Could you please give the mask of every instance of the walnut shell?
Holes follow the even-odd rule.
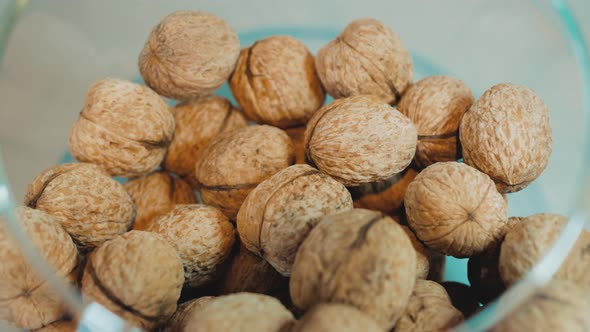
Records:
[[[349,304],[359,309],[371,317],[384,329],[389,329],[394,325],[407,303],[416,278],[416,255],[409,239],[400,226],[395,221],[379,212],[362,209],[356,209],[334,215],[324,217],[303,242],[297,253],[290,280],[290,290],[292,301],[297,308],[305,310],[320,302]]]
[[[442,254],[436,252],[432,252],[429,261],[429,272],[426,278],[428,280],[435,281],[440,283],[444,279],[446,263],[446,256]]]
[[[19,245],[5,224],[7,221],[0,217],[0,270],[0,297],[2,301],[0,308],[0,319],[20,328],[31,329],[40,328],[63,317],[67,312],[66,307],[57,291],[38,275],[35,268],[30,265],[29,260],[21,250]],[[66,279],[69,283],[74,283],[77,275],[78,257],[78,252],[71,238],[52,216],[42,211],[24,207],[17,207],[15,213],[21,226],[27,235],[31,243],[51,267],[55,269],[56,276]]]
[[[383,331],[377,323],[371,318],[361,311],[352,306],[340,304],[329,304],[319,304],[310,309],[300,320],[298,320],[291,330],[291,332],[313,332],[317,331],[328,332],[356,332],[360,331],[369,332],[381,332]]]
[[[426,279],[429,274],[430,266],[430,259],[432,255],[429,249],[424,246],[417,238],[411,229],[407,226],[401,225],[402,228],[410,240],[414,249],[416,253],[416,278],[421,279]]]
[[[242,128],[218,135],[202,150],[195,167],[195,175],[199,183],[201,197],[204,203],[220,208],[231,220],[235,220],[240,207],[250,191],[256,187],[259,183],[292,164],[294,158],[292,145],[288,136],[280,129],[265,125]]]
[[[152,90],[144,86],[123,80],[108,78],[97,82],[91,86],[86,96],[84,106],[77,121],[73,125],[70,132],[68,143],[71,154],[79,161],[97,164],[103,167],[110,175],[129,177],[144,175],[156,169],[164,158],[166,149],[173,137],[175,125],[173,116],[169,111],[166,102]]]
[[[397,106],[398,110],[413,121],[417,128],[418,134],[418,141],[414,161],[418,167],[424,168],[436,162],[457,161],[461,156],[458,140],[459,125],[463,115],[474,102],[473,94],[470,89],[463,81],[447,76],[431,76],[417,82],[408,88],[405,92]]]
[[[370,94],[378,95],[383,102],[390,103],[396,103],[402,94],[411,83],[413,78],[413,66],[411,56],[396,34],[380,22],[374,19],[359,19],[350,23],[337,38],[330,42],[319,50],[315,61],[318,74],[327,92],[334,98],[341,98],[355,95]]]
[[[195,164],[198,157],[204,146],[220,133],[247,126],[248,123],[243,114],[233,107],[229,100],[218,96],[214,96],[194,101],[182,103],[172,108],[171,111],[175,119],[176,125],[175,135],[171,142],[162,165],[165,169],[175,173],[182,177],[194,177]]]
[[[487,174],[495,181],[499,191],[505,193],[518,191],[524,188],[539,176],[547,166],[552,150],[552,136],[549,111],[541,99],[531,90],[525,87],[506,83],[496,85],[487,90],[473,105],[465,114],[460,124],[460,138],[465,162]]]
[[[316,110],[321,107],[325,99],[325,93],[316,72],[313,56],[302,42],[290,36],[271,36],[255,43],[251,46],[241,50],[236,68],[229,80],[229,85],[237,101],[249,118],[256,122],[268,124],[283,128],[291,127],[305,124]]]
[[[393,330],[394,332],[419,331],[445,331],[450,329],[464,320],[463,314],[452,305],[449,296],[443,287],[435,282],[426,280],[417,280],[407,307]]]
[[[178,204],[190,204],[197,203],[197,198],[191,187],[183,180],[173,176],[167,172],[160,171],[126,182],[123,186],[134,202],[137,210],[137,215],[132,229],[139,230],[146,230],[154,220],[170,211]]]
[[[184,280],[183,265],[175,249],[157,234],[134,230],[106,242],[89,255],[82,279],[82,292],[86,300],[95,301],[134,325],[146,329],[151,329],[166,321],[176,311],[176,305]]]
[[[418,238],[428,247],[444,254],[459,257],[468,257],[482,252],[495,244],[503,237],[506,226],[507,214],[507,207],[506,202],[496,188],[492,180],[485,174],[467,165],[456,162],[439,162],[428,167],[421,172],[408,187],[405,198],[405,204],[409,225],[413,230]]]
[[[294,149],[295,159],[295,164],[306,164],[305,148],[304,143],[304,136],[306,128],[305,126],[296,127],[285,129],[285,131],[290,138]]]
[[[210,296],[205,296],[185,302],[179,305],[175,313],[170,318],[161,332],[178,332],[185,331],[186,327],[186,323],[189,318],[194,315],[199,314],[197,313],[216,297]]]
[[[270,178],[260,183],[248,196],[242,205],[237,217],[237,226],[242,242],[247,249],[265,259],[280,273],[289,277],[296,253],[301,243],[322,217],[344,211],[351,210],[353,206],[350,194],[343,185],[318,170],[307,165],[293,165],[279,172]]]
[[[173,99],[184,100],[202,97],[211,94],[221,86],[228,78],[234,69],[239,55],[240,47],[238,37],[228,24],[217,16],[208,13],[188,11],[177,11],[163,18],[152,30],[139,57],[139,70],[146,84],[160,94]]]
[[[78,245],[82,248],[93,248],[110,239],[127,231],[132,225],[136,215],[134,203],[121,184],[113,179],[100,167],[85,163],[71,163],[55,166],[45,170],[36,177],[28,186],[24,201],[27,206],[47,212],[57,219]]]
[[[414,155],[417,141],[417,132],[415,127],[409,119],[392,107],[379,101],[375,96],[364,95],[346,98],[333,101],[316,112],[309,122],[305,134],[305,146],[307,159],[324,172],[333,177],[347,186],[356,186],[365,183],[382,181],[404,170],[410,163]]]
[[[148,227],[147,231],[157,233],[167,240],[177,251],[184,265],[185,277],[185,287],[197,287],[212,281],[219,277],[219,267],[228,258],[235,240],[235,232],[233,226],[221,211],[213,207],[197,204],[191,205],[177,205],[171,212],[156,220]]]
[[[77,326],[76,322],[70,321],[60,320],[62,321],[57,321],[48,325],[45,326],[39,329],[34,330],[34,332],[76,332],[77,328]]]

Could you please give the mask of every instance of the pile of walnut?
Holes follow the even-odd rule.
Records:
[[[508,218],[506,194],[524,189],[545,170],[553,147],[549,111],[532,89],[508,83],[493,85],[476,100],[466,83],[449,76],[432,76],[413,83],[413,61],[397,35],[375,19],[354,20],[314,57],[302,42],[289,36],[271,36],[241,50],[237,35],[221,18],[202,12],[180,11],[167,16],[152,30],[139,57],[139,69],[146,85],[106,77],[90,87],[78,120],[71,126],[69,149],[78,162],[45,169],[30,184],[23,205],[17,212],[32,241],[60,276],[79,287],[86,301],[96,301],[135,326],[148,330],[179,331],[440,331],[452,328],[498,296],[534,266],[567,222],[563,216],[548,214]],[[587,300],[590,281],[589,233],[584,233],[550,285],[497,327],[501,331],[590,329]],[[0,318],[22,328],[41,331],[73,330],[77,317],[71,317],[57,295],[37,276],[4,229],[0,234]],[[445,255],[469,258],[469,286],[441,281]],[[238,104],[212,94],[227,81]],[[170,109],[164,97],[180,101]],[[111,176],[130,178],[123,186]],[[336,99],[325,105],[326,93]]]

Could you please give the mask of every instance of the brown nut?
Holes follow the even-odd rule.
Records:
[[[315,113],[309,122],[305,134],[305,146],[307,159],[324,172],[333,177],[347,186],[357,186],[364,183],[375,182],[385,180],[402,171],[409,165],[414,155],[417,141],[417,132],[415,127],[409,119],[392,107],[380,101],[374,96],[362,95],[336,100],[325,106]]]
[[[194,315],[199,314],[197,313],[216,297],[210,296],[205,296],[185,302],[179,305],[176,311],[170,318],[164,327],[161,332],[178,332],[185,331],[186,327],[186,323],[189,318]]]
[[[305,154],[304,137],[305,132],[306,128],[305,126],[299,126],[301,127],[296,127],[285,129],[285,131],[290,138],[294,149],[295,159],[295,164],[306,164]]]
[[[305,313],[303,317],[296,322],[290,332],[313,332],[317,331],[328,332],[355,332],[359,331],[370,332],[383,332],[382,328],[371,318],[361,311],[352,306],[340,304],[329,304],[318,304]]]
[[[76,322],[70,321],[61,320],[50,324],[43,327],[39,329],[34,330],[34,332],[76,332],[77,328],[77,326]]]
[[[67,312],[62,299],[55,289],[38,275],[5,224],[7,221],[0,218],[0,271],[0,292],[2,300],[0,307],[0,320],[5,321],[20,328],[31,329],[40,328],[63,317]],[[52,216],[42,211],[24,207],[19,207],[14,210],[20,224],[31,243],[39,253],[55,271],[57,277],[66,279],[69,283],[74,283],[77,275],[78,257],[78,252],[71,238]]]
[[[457,161],[461,156],[458,140],[459,125],[464,114],[474,102],[474,98],[470,89],[463,81],[447,76],[431,76],[417,82],[406,90],[397,106],[398,110],[412,120],[417,127],[418,135],[418,142],[414,161],[418,167],[424,168],[436,162],[451,161]]]
[[[221,264],[228,258],[235,240],[235,232],[233,226],[221,211],[213,207],[197,204],[190,205],[178,205],[167,214],[156,220],[148,227],[147,231],[159,234],[171,244],[177,251],[183,263],[185,280],[185,287],[197,287],[212,281],[219,277],[220,273],[219,269]]]
[[[428,275],[425,279],[441,283],[444,278],[446,265],[446,256],[442,254],[436,252],[432,252],[429,261],[429,271]]]
[[[183,180],[173,176],[167,172],[160,171],[138,178],[126,182],[123,186],[134,202],[137,210],[137,215],[132,229],[139,230],[146,230],[154,220],[170,211],[178,204],[190,204],[197,203],[197,199],[191,187]]]
[[[184,281],[183,264],[174,248],[158,235],[148,232],[134,230],[106,242],[90,254],[83,275],[81,289],[86,301],[95,301],[134,325],[146,329],[151,329],[166,321],[176,311],[176,305]]]
[[[458,282],[450,281],[446,281],[439,284],[443,286],[450,298],[452,305],[462,313],[464,317],[469,318],[479,310],[480,306],[479,302],[473,288],[465,284]]]
[[[95,83],[88,91],[83,108],[78,119],[73,125],[70,132],[68,143],[71,154],[79,161],[97,164],[103,167],[110,175],[129,177],[144,175],[156,169],[164,158],[166,149],[173,137],[175,125],[173,116],[169,111],[166,102],[152,90],[144,86],[117,79],[107,78]]]
[[[218,89],[228,78],[234,69],[239,54],[240,48],[238,37],[225,21],[214,15],[202,12],[192,11],[177,11],[163,18],[160,22],[151,32],[139,57],[139,70],[146,84],[160,94],[167,97],[180,100],[186,100],[206,96]]]
[[[430,266],[430,261],[432,254],[429,249],[424,246],[417,238],[411,229],[407,226],[401,226],[402,228],[410,240],[414,249],[416,253],[416,278],[421,279],[426,279],[429,274]]]
[[[447,255],[458,257],[468,257],[482,252],[488,248],[495,245],[504,235],[507,217],[507,209],[506,202],[496,188],[492,180],[485,174],[467,165],[456,162],[439,162],[428,167],[421,172],[408,187],[405,198],[405,204],[409,225],[413,230],[418,238],[429,248]]]
[[[27,187],[24,203],[29,207],[45,211],[58,220],[64,228],[72,237],[79,247],[87,249],[96,247],[105,241],[125,232],[131,227],[136,215],[135,207],[132,198],[128,195],[123,186],[106,174],[102,168],[91,164],[81,163],[70,163],[57,166],[44,170]]]
[[[292,145],[288,136],[282,130],[270,126],[262,125],[242,128],[218,135],[202,150],[195,167],[195,176],[199,183],[201,196],[203,203],[220,208],[231,220],[235,220],[238,210],[250,191],[256,187],[259,183],[292,164],[294,158]]]
[[[450,329],[464,320],[463,314],[452,305],[449,296],[443,287],[435,282],[426,280],[417,280],[407,307],[393,330],[394,332],[417,331],[445,331]]]
[[[531,90],[525,87],[507,83],[496,85],[487,90],[473,105],[465,114],[460,124],[460,137],[464,159],[466,163],[489,175],[496,182],[499,192],[508,193],[518,191],[524,188],[539,176],[547,166],[552,150],[552,136],[549,111],[541,99]]]
[[[282,128],[292,127],[305,124],[311,116],[324,102],[325,94],[315,69],[313,56],[302,42],[290,36],[271,36],[255,43],[250,47],[242,49],[236,68],[229,80],[231,90],[237,101],[249,118],[256,122],[268,124]]]
[[[409,239],[402,229],[395,221],[379,212],[361,209],[354,210],[324,217],[303,242],[297,253],[290,280],[290,290],[292,301],[297,308],[305,310],[321,302],[350,304],[372,317],[384,330],[393,327],[407,303],[416,278],[416,254]]]
[[[337,38],[321,48],[316,57],[316,67],[320,78],[327,92],[334,98],[341,98],[355,95],[370,94],[378,95],[383,102],[390,103],[396,103],[402,94],[411,83],[413,78],[413,66],[411,56],[396,34],[380,22],[374,19],[359,19],[350,23]]]
[[[247,249],[265,259],[280,273],[289,277],[296,253],[301,243],[322,217],[344,211],[351,210],[353,206],[350,194],[343,185],[318,170],[307,165],[293,165],[279,172],[270,178],[260,183],[248,196],[242,205],[237,217],[237,226],[242,242]]]

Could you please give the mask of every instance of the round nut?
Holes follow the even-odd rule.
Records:
[[[58,220],[66,231],[70,234],[79,247],[87,249],[93,248],[110,239],[127,231],[132,225],[136,215],[134,203],[121,184],[114,180],[99,167],[91,164],[81,163],[71,163],[55,166],[43,171],[28,186],[24,202],[29,207],[45,211]]]
[[[317,331],[328,332],[355,332],[359,331],[370,332],[379,332],[383,331],[377,323],[363,312],[349,305],[337,304],[318,304],[305,313],[303,317],[296,322],[291,332],[313,332]]]
[[[234,228],[225,215],[219,210],[213,207],[197,204],[191,205],[177,205],[171,212],[156,220],[148,227],[147,231],[159,234],[169,242],[177,251],[184,265],[185,281],[185,287],[197,287],[212,281],[219,277],[219,267],[228,258],[235,240]]]
[[[458,140],[459,125],[464,114],[474,102],[474,98],[470,89],[463,81],[447,76],[432,76],[421,80],[409,87],[403,95],[397,107],[400,112],[412,120],[417,127],[418,135],[418,141],[414,161],[418,167],[424,168],[436,162],[457,161],[461,156]]]
[[[174,248],[158,235],[148,232],[134,230],[106,242],[90,254],[82,278],[82,292],[86,300],[95,301],[134,325],[146,329],[151,329],[166,321],[176,311],[176,305],[184,280],[183,265]]]
[[[77,324],[75,322],[71,321],[67,321],[61,320],[63,321],[58,321],[45,326],[39,329],[34,330],[34,332],[76,332],[77,328]]]
[[[216,297],[210,296],[205,296],[185,302],[179,305],[175,313],[170,318],[161,332],[179,332],[186,331],[186,324],[189,318],[194,315],[199,314],[197,313]]]
[[[323,216],[334,214],[343,211],[351,210],[353,206],[350,194],[343,185],[318,170],[307,165],[293,165],[279,172],[270,178],[260,183],[248,196],[242,205],[237,217],[237,226],[242,242],[247,249],[265,259],[280,273],[289,277],[296,253],[301,243]]]
[[[416,253],[416,279],[425,279],[428,277],[430,269],[430,261],[432,254],[429,249],[424,246],[417,238],[411,229],[407,226],[401,225],[402,228],[410,240],[414,249]]]
[[[283,128],[296,126],[305,124],[311,116],[324,102],[325,94],[315,69],[313,56],[302,42],[290,36],[272,36],[259,41],[241,51],[236,68],[229,81],[230,88],[237,101],[249,118],[259,123],[264,123]]]
[[[0,320],[5,321],[20,328],[31,329],[40,328],[63,317],[67,312],[66,307],[60,295],[46,282],[36,272],[5,224],[8,221],[0,219],[0,272],[0,292],[2,296],[2,303],[0,307]],[[55,271],[57,277],[63,278],[72,283],[76,281],[78,261],[78,252],[71,238],[54,218],[45,212],[25,207],[19,207],[14,210],[20,225],[28,236],[29,240],[39,253]]]
[[[404,170],[410,163],[414,155],[417,141],[417,130],[410,120],[391,106],[381,102],[374,96],[363,95],[336,100],[325,106],[315,113],[309,122],[305,134],[305,146],[307,159],[324,172],[333,177],[347,186],[357,186],[364,183],[377,182],[387,179]]]
[[[396,34],[380,22],[374,19],[359,19],[350,23],[337,38],[321,48],[316,57],[316,67],[322,83],[328,93],[335,98],[341,98],[355,95],[370,94],[378,95],[383,102],[390,103],[396,103],[402,94],[411,83],[413,78],[413,66],[411,56]]]
[[[218,135],[202,150],[195,167],[195,176],[199,183],[201,198],[205,204],[220,208],[231,220],[235,220],[238,210],[250,191],[256,187],[259,183],[292,164],[294,158],[292,145],[288,136],[282,130],[269,126],[264,125],[260,126],[251,126]]]
[[[441,283],[444,278],[446,262],[446,256],[442,254],[434,252],[432,252],[429,261],[429,274],[425,279]]]
[[[290,292],[293,303],[297,308],[305,310],[321,302],[349,304],[364,312],[375,320],[382,329],[390,329],[398,319],[407,303],[416,278],[416,254],[407,235],[395,221],[379,212],[361,209],[356,209],[324,217],[303,242],[298,250],[292,270],[290,282]]]
[[[531,90],[525,87],[512,84],[498,84],[487,90],[473,105],[465,114],[460,124],[460,138],[465,162],[487,174],[495,181],[499,191],[505,193],[518,191],[524,188],[539,176],[547,166],[552,150],[552,136],[549,111],[540,98]]]
[[[83,108],[78,119],[71,128],[68,144],[71,153],[78,161],[94,163],[103,167],[110,175],[128,177],[144,175],[156,169],[164,158],[166,149],[173,137],[175,125],[173,116],[169,111],[166,102],[153,91],[144,86],[117,79],[108,78],[97,82],[89,89]]]
[[[405,204],[409,225],[413,230],[418,238],[429,248],[447,255],[458,257],[467,257],[478,254],[497,243],[503,237],[506,226],[507,214],[506,202],[496,188],[492,180],[485,174],[465,164],[454,162],[441,162],[432,165],[423,170],[408,187],[405,198]]]
[[[306,164],[305,154],[304,137],[305,132],[306,128],[305,126],[299,126],[301,127],[296,127],[285,129],[285,131],[290,138],[294,149],[295,159],[295,164]]]
[[[214,15],[202,12],[190,11],[177,11],[163,18],[157,26],[151,32],[139,57],[139,70],[146,84],[160,94],[167,97],[180,100],[185,100],[207,96],[219,88],[228,78],[234,69],[240,50],[238,37],[225,21]]]

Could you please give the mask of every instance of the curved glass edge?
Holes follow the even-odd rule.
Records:
[[[2,63],[3,56],[5,52],[5,48],[7,44],[10,34],[20,14],[27,4],[29,0],[0,0],[0,63]]]

